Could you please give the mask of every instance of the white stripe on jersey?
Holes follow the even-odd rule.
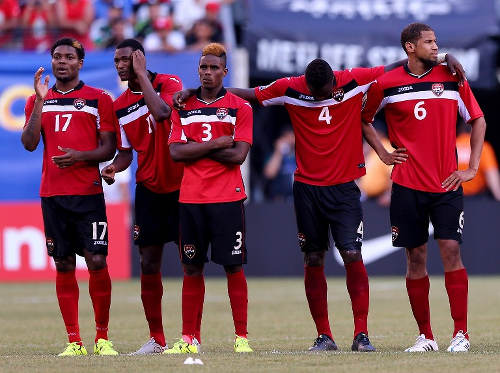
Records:
[[[131,146],[122,125],[120,125],[120,133],[121,147],[124,148],[130,149],[131,147]]]
[[[144,115],[149,113],[149,109],[148,109],[147,105],[142,105],[136,110],[125,116],[120,118],[119,121],[120,126],[122,126],[129,123],[134,121],[140,117]]]
[[[84,112],[88,113],[97,117],[98,115],[98,109],[93,107],[87,106],[82,107],[84,108],[78,109],[72,105],[44,105],[42,109],[42,113],[53,112]]]
[[[193,115],[186,118],[180,118],[182,126],[183,125],[188,125],[192,123],[204,123],[219,122],[232,123],[234,126],[236,123],[236,117],[230,116],[231,115],[226,115],[223,119],[219,119],[216,115]]]
[[[471,118],[470,114],[458,91],[449,90],[445,90],[440,96],[436,96],[432,91],[421,91],[404,93],[390,96],[384,98],[381,103],[378,109],[377,108],[377,113],[385,106],[388,104],[412,100],[421,100],[444,99],[453,100],[457,101],[458,105],[458,109],[461,116],[466,123]]]
[[[373,82],[364,85],[358,86],[345,94],[343,100],[339,102],[332,98],[330,99],[319,101],[305,101],[294,98],[288,96],[284,96],[276,97],[262,101],[262,106],[280,105],[289,104],[297,106],[308,107],[321,107],[337,105],[342,103],[346,101],[360,93],[366,93],[370,86]]]

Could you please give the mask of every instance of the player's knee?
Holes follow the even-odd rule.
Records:
[[[345,265],[346,264],[347,264],[355,262],[362,260],[362,258],[361,251],[353,248],[354,249],[345,250],[341,250],[339,251]]]
[[[107,266],[106,257],[107,256],[101,255],[90,255],[85,258],[86,260],[87,266],[89,270],[99,270],[104,268]]]
[[[152,261],[141,261],[141,270],[143,274],[155,274],[160,272],[161,267],[161,263],[156,262]]]
[[[75,270],[76,266],[76,258],[73,258],[69,257],[67,258],[54,258],[55,268],[56,266],[56,271],[61,272],[66,272]]]
[[[304,255],[304,261],[305,265],[312,267],[323,266],[324,264],[324,257],[325,253],[326,252],[323,251],[319,252],[306,252]]]
[[[224,266],[225,272],[231,274],[237,273],[241,271],[243,269],[241,265],[226,265],[228,266]]]
[[[199,276],[203,274],[203,266],[191,265],[186,265],[186,263],[183,267],[184,271],[184,274],[187,276]]]
[[[443,265],[446,270],[452,270],[462,266],[462,264],[459,244],[455,241],[447,240],[449,241],[440,242],[440,248]]]

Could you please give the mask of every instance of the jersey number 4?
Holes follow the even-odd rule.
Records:
[[[323,107],[320,114],[318,118],[318,121],[325,121],[328,125],[330,124],[333,117],[330,115],[328,106],[324,106],[326,107]]]
[[[59,132],[59,131],[63,132],[67,131],[68,128],[72,117],[72,114],[57,114],[55,118],[55,132]],[[61,119],[60,120],[61,117],[66,120],[65,121],[63,125],[61,129],[60,127]]]

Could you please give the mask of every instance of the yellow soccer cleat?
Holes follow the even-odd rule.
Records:
[[[71,342],[73,343],[68,343],[67,346],[63,352],[57,355],[58,356],[72,356],[87,355],[87,351],[85,347],[81,344],[80,343],[82,342]]]
[[[195,354],[199,353],[201,349],[201,345],[199,343],[196,338],[193,338],[191,344],[185,341],[182,338],[178,340],[180,341],[175,342],[172,348],[168,349],[163,352],[163,354]]]
[[[236,337],[234,345],[234,351],[238,353],[244,353],[253,352],[252,348],[249,345],[248,339],[243,337],[237,336]]]
[[[104,339],[100,338],[94,346],[94,355],[111,356],[116,356],[120,354],[113,348],[113,345],[111,341]]]

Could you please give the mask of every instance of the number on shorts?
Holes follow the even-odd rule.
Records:
[[[107,229],[107,222],[94,222],[92,223],[93,233],[93,240],[97,240],[98,238],[98,226],[103,226],[102,231],[100,235],[99,240],[103,240],[105,236]]]
[[[363,236],[363,221],[361,221],[358,227],[357,232],[361,237],[362,240]]]
[[[242,233],[243,232],[240,231],[236,232],[236,236],[237,236],[236,241],[237,245],[233,247],[236,250],[240,249],[242,245]]]

